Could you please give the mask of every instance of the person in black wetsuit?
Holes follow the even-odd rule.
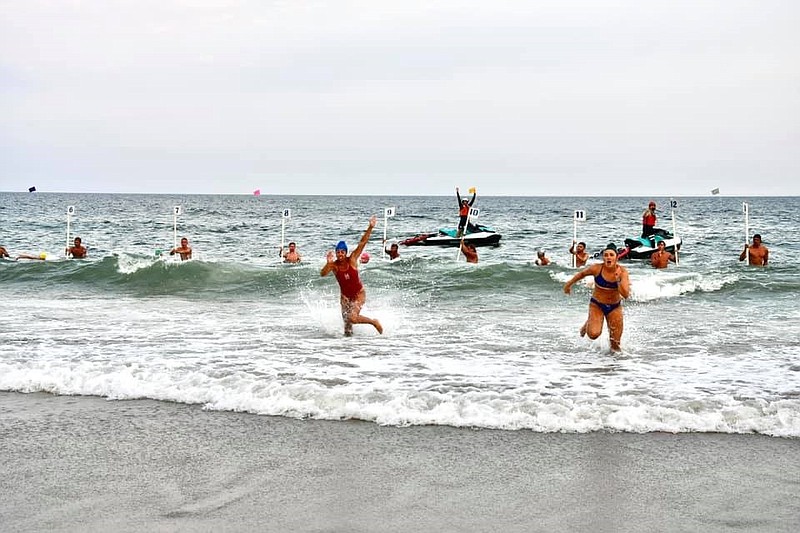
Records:
[[[459,206],[459,219],[457,235],[460,238],[463,234],[466,226],[470,208],[474,203],[476,198],[477,192],[474,192],[470,200],[462,199],[458,187],[456,187],[456,193]]]

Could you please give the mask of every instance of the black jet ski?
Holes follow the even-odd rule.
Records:
[[[437,231],[426,233],[421,233],[399,242],[399,244],[407,246],[436,246],[455,247],[459,246],[461,239],[458,235],[457,228],[442,228]],[[467,231],[463,237],[465,244],[472,244],[476,246],[499,246],[499,242],[502,236],[490,228],[486,226],[474,224],[469,224]]]
[[[624,239],[625,247],[618,249],[618,259],[649,259],[652,254],[657,251],[659,242],[664,242],[666,251],[673,253],[681,248],[682,240],[664,229],[654,228],[654,233],[648,237],[628,238]],[[602,252],[600,252],[598,257],[602,257]]]

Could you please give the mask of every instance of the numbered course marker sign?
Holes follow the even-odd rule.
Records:
[[[177,248],[177,217],[182,214],[182,209],[179,205],[173,207],[173,220],[174,224],[173,231],[173,239],[174,243],[172,247]]]
[[[285,207],[282,211],[281,230],[281,239],[280,254],[282,254],[285,246],[285,229],[286,221],[291,218],[291,209]]]
[[[75,214],[75,206],[67,206],[67,215],[66,238],[66,243],[67,249],[70,245],[71,230],[70,228],[71,216]],[[66,253],[68,257],[68,252],[66,252]]]
[[[574,211],[573,220],[573,247],[571,248],[574,252],[575,243],[577,242],[577,222],[586,222],[586,210],[579,209]],[[573,254],[572,257],[572,267],[575,268],[577,267],[577,256]]]
[[[671,198],[669,202],[671,210],[672,226],[673,232],[672,230],[673,237],[676,242],[674,250],[675,265],[679,265],[679,253],[677,243],[678,236],[677,233],[676,224],[675,211],[678,207],[678,201]]]
[[[388,228],[388,218],[394,217],[396,212],[396,207],[386,207],[384,210],[384,228],[383,239],[382,252],[384,259],[388,259],[388,255],[385,250],[385,245],[387,240]]]

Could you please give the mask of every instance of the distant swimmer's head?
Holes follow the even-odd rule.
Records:
[[[753,237],[753,242],[759,241],[758,242],[760,243],[762,240],[762,238],[760,234],[754,234]]]
[[[39,259],[43,260],[47,259],[45,258],[47,257],[45,252],[43,252],[39,254]]]
[[[541,258],[545,256],[545,251],[542,249],[541,249],[537,251],[537,256]]]
[[[344,251],[345,253],[349,250],[345,241],[342,240],[337,243],[335,247],[335,251]]]
[[[656,208],[656,203],[654,201],[650,201],[649,204],[649,208],[653,209]]]
[[[366,252],[365,252],[361,255],[360,260],[360,261],[363,265],[364,264],[368,263],[370,259],[370,255]]]
[[[659,249],[663,249],[667,246],[666,245],[664,241],[659,241],[657,246],[658,246]]]

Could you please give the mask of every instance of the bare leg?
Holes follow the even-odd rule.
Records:
[[[346,328],[349,321],[350,326],[350,334],[352,334],[352,324],[370,324],[381,334],[384,332],[382,326],[378,320],[363,316],[360,313],[366,299],[366,295],[363,289],[356,297],[354,300],[349,300],[342,295],[342,308],[344,313],[346,308],[347,315],[344,317]],[[347,336],[347,328],[345,333]]]
[[[581,329],[582,332],[588,335],[590,339],[597,339],[602,333],[603,322],[604,316],[601,309],[590,302],[587,321]]]
[[[348,337],[353,335],[352,323],[350,319],[350,309],[352,306],[350,300],[343,296],[340,297],[341,313],[344,325],[344,335]]]
[[[624,324],[622,307],[620,305],[605,318],[609,328],[610,346],[612,351],[617,352],[621,351],[621,340]]]

